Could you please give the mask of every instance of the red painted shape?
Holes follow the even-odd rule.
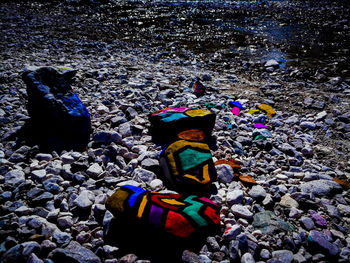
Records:
[[[212,204],[216,206],[218,205],[209,199],[205,197],[201,197],[200,199],[199,197],[199,200]]]
[[[161,199],[174,199],[176,200],[182,196],[178,194],[153,194],[151,197],[151,201],[152,201],[156,204],[157,204],[161,207],[163,207],[171,210],[175,210],[175,211],[182,207],[183,209],[183,206],[178,206],[169,204],[162,201]]]
[[[208,206],[205,210],[204,213],[207,216],[216,224],[219,224],[220,222],[220,215],[212,208]]]
[[[190,236],[194,231],[195,230],[188,220],[180,214],[179,214],[175,212],[169,211],[165,224],[165,230],[170,233],[176,236],[184,238]]]

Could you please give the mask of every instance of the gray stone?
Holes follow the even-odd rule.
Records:
[[[44,263],[44,261],[40,259],[33,253],[29,256],[29,257],[27,261],[27,263]]]
[[[340,251],[338,246],[328,241],[328,237],[327,235],[316,230],[311,230],[308,237],[308,240],[311,246],[315,247],[315,248],[325,252],[327,255],[334,256],[338,255]]]
[[[262,186],[258,185],[254,185],[250,191],[248,192],[249,196],[251,196],[253,199],[258,200],[263,200],[266,196],[266,191]]]
[[[35,170],[31,172],[31,175],[32,179],[40,182],[44,180],[46,176],[46,171],[45,169],[41,169],[39,170]]]
[[[85,190],[84,189],[74,201],[73,204],[82,209],[89,209],[93,204],[95,200],[94,194],[91,191]]]
[[[279,260],[283,263],[291,263],[293,260],[294,256],[292,251],[286,250],[277,250],[272,252],[272,257]]]
[[[343,216],[348,216],[346,217],[350,216],[350,206],[342,204],[339,204],[337,207],[337,208]]]
[[[279,63],[274,59],[271,59],[267,61],[264,65],[266,68],[270,67],[275,68],[279,67]]]
[[[206,240],[208,247],[209,251],[214,251],[212,252],[218,251],[220,250],[220,246],[217,241],[215,237],[207,237],[207,240]]]
[[[291,197],[290,194],[285,194],[285,195],[281,197],[280,205],[284,207],[291,208],[297,208],[299,206],[298,202]]]
[[[216,166],[217,176],[219,182],[226,183],[231,183],[234,177],[234,175],[232,167],[228,165],[224,164],[221,164]]]
[[[262,249],[260,253],[260,257],[264,260],[269,259],[271,256],[271,252],[270,254],[269,250],[266,249]]]
[[[133,179],[140,182],[144,182],[148,184],[150,184],[152,180],[156,179],[156,175],[152,172],[148,170],[146,170],[142,168],[136,168],[131,175]]]
[[[103,170],[101,166],[97,163],[93,163],[86,171],[86,173],[90,176],[95,177],[93,178],[98,178],[99,175],[103,173]]]
[[[316,124],[313,122],[305,121],[300,123],[300,127],[306,129],[310,129],[312,130],[316,128]]]
[[[190,250],[185,250],[184,252],[183,250],[182,258],[182,262],[189,263],[201,263],[199,256],[193,252],[189,251]]]
[[[236,190],[238,189],[231,191],[228,192],[226,196],[226,200],[228,204],[228,205],[232,206],[234,204],[238,204],[242,203],[243,199],[243,191],[241,190]]]
[[[57,219],[57,223],[58,227],[62,228],[63,229],[69,228],[69,227],[73,226],[73,220],[71,216],[62,216],[64,217],[60,217]]]
[[[55,262],[67,262],[88,263],[101,263],[101,260],[90,250],[82,246],[77,242],[73,241],[71,241],[67,247],[63,248],[57,248],[52,251],[49,255],[50,256],[47,256]]]
[[[244,254],[241,258],[241,263],[255,263],[255,261],[252,255],[252,254],[247,252],[247,253]]]
[[[126,123],[123,123],[119,125],[119,129],[118,130],[120,134],[123,138],[127,137],[132,136],[132,128],[129,122],[124,122]]]
[[[150,182],[150,186],[153,191],[158,191],[162,189],[163,187],[163,182],[159,179],[155,179]]]
[[[60,245],[66,244],[70,242],[72,238],[72,236],[71,235],[65,232],[57,231],[55,231],[52,236],[53,241]]]
[[[247,206],[239,205],[240,204],[236,204],[232,206],[231,209],[232,212],[235,216],[244,218],[249,219],[251,219],[253,217],[253,213],[249,210]]]
[[[35,160],[36,159],[39,161],[49,161],[53,158],[51,154],[43,153],[39,153],[35,156]]]
[[[25,181],[25,176],[24,171],[16,169],[18,170],[13,170],[6,173],[5,178],[5,185],[17,186]]]
[[[341,192],[342,191],[342,187],[337,183],[333,181],[329,180],[313,180],[313,181],[302,183],[300,186],[301,191],[304,193],[311,193],[317,196],[329,196],[337,192]]]
[[[229,227],[225,230],[225,231],[223,235],[223,238],[226,240],[230,241],[236,238],[241,232],[241,226],[237,224],[234,225]]]

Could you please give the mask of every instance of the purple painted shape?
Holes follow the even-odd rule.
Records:
[[[327,222],[325,218],[320,215],[320,214],[313,210],[309,210],[309,213],[311,217],[314,221],[316,224],[317,225],[323,227],[327,227]]]
[[[190,108],[167,108],[165,109],[164,109],[157,113],[156,113],[151,114],[154,116],[169,112],[180,113],[181,113],[189,109]]]
[[[156,206],[152,205],[149,215],[149,220],[150,224],[151,224],[155,227],[160,227],[160,224],[162,216],[164,209],[161,208]]]
[[[234,107],[232,110],[232,112],[233,114],[238,116],[240,112],[240,109],[238,107]]]
[[[265,124],[259,123],[255,123],[254,126],[254,128],[261,129],[261,128],[270,129],[270,127],[263,125]]]

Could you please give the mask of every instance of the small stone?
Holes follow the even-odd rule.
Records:
[[[132,128],[129,122],[124,122],[126,123],[123,123],[119,125],[119,129],[118,130],[120,134],[123,138],[127,137],[132,136]]]
[[[232,212],[235,216],[244,218],[249,219],[251,219],[253,217],[253,213],[249,210],[247,206],[239,205],[240,204],[236,204],[232,206],[231,209]]]
[[[78,207],[82,209],[89,209],[93,204],[95,199],[94,195],[91,191],[85,190],[83,190],[76,199],[75,199],[73,203]]]
[[[62,216],[64,217],[59,217],[57,220],[57,224],[61,229],[65,229],[70,227],[74,225],[73,220],[71,216]]]
[[[314,122],[304,121],[305,122],[301,122],[300,125],[301,128],[308,129],[312,130],[316,128],[316,124]]]
[[[25,181],[25,175],[23,171],[21,170],[13,170],[6,173],[5,178],[5,185],[8,185],[17,186]]]
[[[138,168],[134,170],[131,176],[132,176],[133,179],[139,181],[144,182],[148,184],[150,184],[152,180],[156,179],[156,175],[152,172],[148,170],[146,170],[142,168]]]
[[[199,263],[201,262],[199,256],[196,254],[188,250],[184,250],[186,251],[183,251],[182,257],[182,261],[186,263]]]
[[[288,250],[277,250],[272,252],[272,257],[277,259],[281,261],[279,262],[286,263],[290,263],[292,262],[294,257],[293,252],[292,252]]]
[[[245,253],[241,258],[241,263],[255,263],[255,261],[252,255],[253,254],[247,253]]]
[[[343,216],[350,216],[350,206],[345,205],[341,204],[340,203],[337,207],[337,208]]]
[[[103,170],[101,166],[97,163],[93,163],[86,171],[87,174],[95,178],[98,178],[99,175],[102,174]]]
[[[33,211],[33,209],[23,205],[24,206],[21,206],[14,211],[18,216],[22,216],[31,214]]]
[[[248,193],[253,199],[258,200],[263,200],[266,196],[267,195],[266,191],[262,186],[258,185],[254,185],[250,191]]]
[[[229,191],[226,196],[226,200],[228,204],[228,205],[232,206],[234,204],[238,204],[242,203],[243,199],[243,191],[241,190],[232,190],[234,191]]]
[[[207,240],[206,240],[208,247],[209,250],[215,252],[215,251],[219,251],[220,249],[220,247],[216,239],[214,238],[216,237],[207,237]]]
[[[138,258],[135,254],[129,254],[124,256],[117,262],[120,263],[136,263],[136,262]]]
[[[291,197],[290,194],[285,194],[285,195],[281,197],[280,205],[284,207],[291,208],[297,208],[299,206],[298,202]]]
[[[234,177],[234,175],[233,170],[231,166],[226,164],[220,164],[215,166],[217,173],[218,181],[224,183],[231,183]]]
[[[35,157],[35,159],[37,159],[39,161],[49,161],[53,158],[51,154],[42,153],[38,153]]]
[[[264,65],[266,69],[267,68],[270,67],[275,68],[279,67],[279,63],[274,59],[272,59],[268,60]]]
[[[159,179],[155,179],[150,182],[150,186],[153,191],[158,191],[162,189],[163,187],[163,182]]]
[[[63,248],[57,248],[52,251],[49,255],[48,257],[54,261],[55,262],[60,262],[60,259],[64,258],[66,262],[87,263],[87,262],[92,263],[101,263],[101,262],[100,258],[95,255],[92,251],[82,246],[77,242],[73,241],[71,241],[67,247]]]
[[[326,255],[334,256],[338,255],[340,251],[338,247],[338,246],[335,245],[328,241],[328,237],[323,233],[320,232],[316,230],[311,230],[308,237],[308,241],[311,243],[309,244],[313,246],[317,249],[320,249],[326,253],[328,254]]]
[[[226,240],[230,241],[236,238],[241,232],[241,226],[236,224],[236,225],[231,226],[226,229],[223,235],[223,238]]]
[[[311,217],[318,226],[325,227],[327,226],[327,222],[325,218],[320,215],[320,214],[313,210],[309,210],[309,213]]]
[[[52,237],[54,242],[55,242],[60,245],[66,244],[70,242],[72,238],[73,237],[69,234],[65,232],[56,231],[56,233],[55,231]]]
[[[309,230],[313,229],[315,225],[314,224],[313,220],[311,218],[307,217],[301,217],[300,222],[301,220],[301,222],[305,228],[305,229]]]
[[[27,263],[44,263],[44,261],[40,259],[33,253],[31,255],[30,253],[29,259],[28,257]]]
[[[269,259],[271,256],[271,252],[270,254],[269,250],[266,249],[262,249],[260,253],[260,257],[264,260]]]

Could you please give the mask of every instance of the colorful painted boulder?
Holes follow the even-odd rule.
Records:
[[[211,182],[216,179],[217,176],[215,166],[213,162],[211,153],[208,145],[204,143],[184,140],[178,140],[166,147],[162,152],[160,156],[160,162],[165,176],[168,181],[178,192],[203,193],[210,191]]]
[[[219,207],[214,203],[205,197],[200,197],[193,195],[165,194],[147,191],[141,188],[129,185],[124,185],[111,196],[107,199],[106,208],[116,217],[121,216],[128,217],[131,221],[135,220],[155,229],[162,230],[172,236],[179,238],[189,238],[198,235],[207,234],[217,229],[220,223],[220,218]]]
[[[87,145],[91,132],[91,124],[89,112],[74,92],[70,86],[76,71],[69,68],[40,67],[42,68],[27,68],[23,74],[23,79],[27,87],[28,101],[27,108],[30,118],[30,128],[28,137],[37,138],[37,143],[45,150],[54,150],[59,152],[63,150],[83,150]]]
[[[204,132],[205,139],[209,139],[215,124],[215,114],[208,110],[202,109],[178,108],[166,108],[159,111],[152,113],[150,117],[151,126],[150,131],[152,135],[154,142],[162,144],[166,144],[174,142],[178,138],[178,134],[184,131],[195,129]]]

